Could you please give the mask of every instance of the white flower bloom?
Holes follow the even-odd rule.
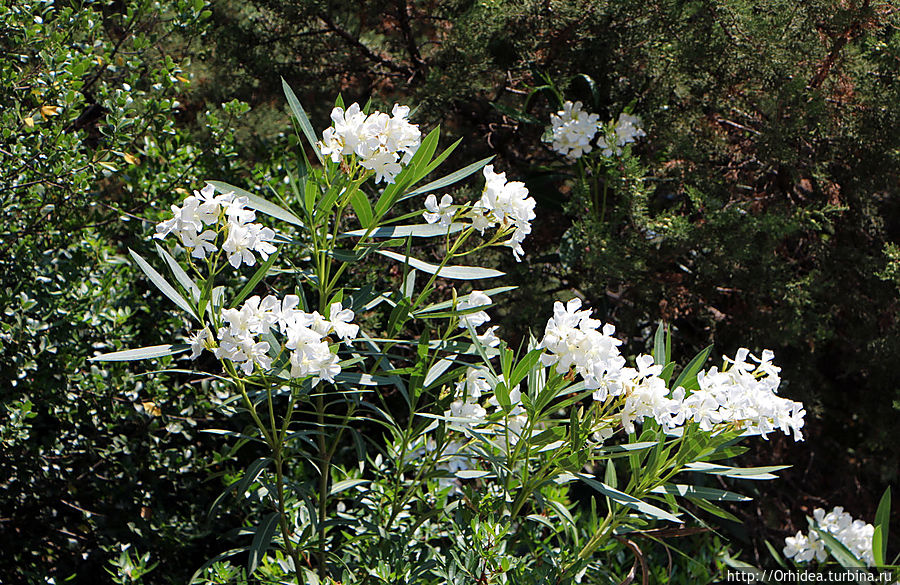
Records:
[[[576,159],[591,151],[591,141],[596,134],[599,115],[583,111],[581,102],[566,101],[563,106],[563,110],[551,115],[552,141],[552,149],[570,159]]]
[[[326,342],[322,341],[316,343],[306,343],[294,350],[290,355],[291,377],[304,377],[309,375],[313,376],[313,385],[317,384],[322,380],[334,383],[334,377],[342,371],[338,361],[338,356],[332,353]]]
[[[206,257],[207,252],[212,253],[216,252],[217,248],[215,242],[217,235],[213,230],[206,230],[199,234],[191,229],[185,229],[177,232],[183,247],[191,250],[191,256],[195,258],[202,259]]]
[[[625,393],[624,372],[625,361],[619,353],[618,347],[622,342],[612,336],[616,329],[611,325],[604,325],[600,331],[601,322],[590,318],[591,311],[579,310],[582,305],[581,300],[576,298],[571,300],[565,305],[558,301],[554,305],[554,315],[548,321],[539,347],[548,351],[541,356],[541,361],[546,366],[555,365],[558,374],[567,374],[572,369],[583,378],[587,389],[595,390],[593,399],[604,402],[608,396],[617,396]]]
[[[428,224],[439,222],[443,226],[450,226],[452,222],[455,212],[451,195],[443,195],[439,205],[435,194],[430,194],[426,199],[425,204],[426,212],[422,215]]]
[[[473,226],[482,233],[487,227],[497,226],[511,234],[505,245],[511,247],[518,262],[524,253],[521,244],[527,235],[531,233],[531,222],[535,217],[534,208],[536,204],[523,183],[515,181],[507,182],[505,173],[495,173],[492,165],[486,165],[483,170],[486,183],[480,199],[468,212],[467,217],[473,221]]]
[[[357,156],[362,167],[374,171],[376,182],[393,183],[396,176],[411,159],[420,145],[421,134],[417,126],[408,122],[409,108],[405,106],[394,105],[391,115],[380,112],[374,112],[366,116],[356,102],[345,110],[339,107],[334,108],[331,114],[333,126],[323,131],[323,138],[317,145],[321,153],[336,163],[340,162],[343,156]]]
[[[622,149],[626,144],[634,142],[639,138],[647,135],[641,127],[641,120],[639,117],[630,115],[625,113],[621,113],[612,130],[615,135],[615,140],[611,144],[603,134],[597,140],[597,145],[601,150],[603,155],[609,157],[614,155],[618,156],[622,154]]]
[[[227,359],[237,364],[246,375],[253,374],[254,364],[258,364],[264,371],[271,367],[271,359],[268,355],[270,345],[266,342],[259,342],[251,335],[244,334],[236,335],[227,327],[222,327],[218,334],[220,341],[219,346],[214,353],[218,359]]]
[[[456,400],[451,403],[449,410],[445,411],[444,416],[465,420],[455,423],[468,427],[474,427],[485,423],[485,419],[487,412],[484,408],[475,402],[469,401]]]
[[[212,341],[212,334],[207,327],[194,333],[188,340],[191,347],[191,359],[193,360],[200,356],[204,349],[210,349]]]
[[[493,304],[490,297],[482,292],[477,290],[472,292],[457,303],[457,310],[461,312],[477,308],[485,308]],[[474,329],[490,321],[490,317],[487,312],[482,310],[459,316],[459,328],[466,328],[470,326]]]
[[[776,394],[780,381],[778,374],[780,369],[772,364],[773,354],[768,350],[763,352],[764,359],[754,358],[747,349],[741,348],[733,359],[725,358],[731,367],[722,372],[715,367],[699,373],[697,378],[700,389],[685,399],[686,406],[694,411],[692,418],[705,430],[720,422],[732,423],[746,429],[746,434],[759,434],[765,438],[768,433],[778,429],[787,435],[793,434],[795,441],[802,440],[801,428],[804,424],[805,411],[801,403],[782,398]],[[759,364],[754,365],[747,358]]]
[[[826,559],[827,555],[823,541],[812,531],[808,536],[799,531],[795,536],[786,538],[783,550],[786,557],[791,558],[795,558],[797,562],[808,562],[815,558],[821,563]]]
[[[641,118],[631,115],[625,113],[621,113],[616,123],[615,130],[617,138],[617,146],[623,146],[634,141],[647,135],[641,127]]]
[[[380,182],[393,183],[396,175],[400,173],[402,169],[401,165],[397,162],[397,158],[396,154],[385,150],[377,150],[370,156],[361,161],[360,165],[365,168],[374,171],[376,183]]]
[[[235,197],[233,193],[216,194],[214,187],[207,185],[201,190],[185,198],[181,207],[172,206],[173,217],[157,225],[155,238],[161,239],[171,233],[175,233],[185,248],[190,250],[192,257],[202,259],[209,253],[216,252],[217,230],[203,228],[218,225],[224,215],[226,228],[226,236],[222,248],[226,253],[229,262],[236,268],[245,263],[252,266],[256,262],[253,252],[258,253],[264,260],[277,249],[272,243],[275,235],[274,231],[257,223],[250,223],[256,218],[254,210],[246,208],[248,197]]]
[[[329,313],[330,317],[331,328],[337,336],[347,342],[355,338],[359,330],[359,326],[350,322],[354,319],[354,312],[349,308],[343,309],[341,303],[335,302],[330,307]]]
[[[499,326],[491,326],[481,334],[476,334],[476,340],[484,346],[490,348],[498,347],[500,344],[500,339],[495,333]]]
[[[458,397],[474,400],[481,398],[482,394],[492,390],[487,371],[483,368],[477,367],[468,367],[465,378],[456,384],[456,392]]]

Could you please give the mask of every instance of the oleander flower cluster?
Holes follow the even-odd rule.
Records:
[[[716,366],[698,374],[699,389],[689,393],[682,386],[670,391],[661,376],[663,365],[654,363],[652,356],[637,356],[635,369],[627,366],[618,349],[622,342],[614,337],[615,327],[591,318],[591,310],[582,310],[582,301],[576,298],[563,305],[560,301],[555,302],[553,315],[548,321],[539,347],[545,351],[540,358],[544,366],[554,366],[558,374],[580,376],[586,389],[593,390],[594,401],[603,402],[611,398],[624,397],[619,417],[625,432],[633,432],[635,423],[649,417],[655,419],[663,428],[673,429],[690,421],[696,422],[701,430],[712,431],[716,425],[728,425],[742,429],[747,433],[765,436],[776,428],[800,441],[805,412],[802,403],[779,397],[776,393],[780,383],[779,368],[772,363],[773,353],[766,349],[758,359],[746,349],[739,350],[727,369],[720,371]],[[610,433],[609,427],[605,427],[605,435]]]
[[[471,226],[483,234],[489,228],[498,227],[504,234],[508,233],[509,237],[503,244],[511,248],[516,260],[520,262],[524,252],[521,244],[532,230],[531,222],[536,216],[534,210],[536,203],[523,183],[518,181],[507,181],[506,173],[495,173],[493,165],[486,165],[483,170],[485,184],[480,199],[469,207],[454,205],[450,195],[444,195],[439,202],[433,193],[426,200],[423,216],[427,223],[438,223],[449,227],[455,218],[471,220]]]
[[[284,370],[290,378],[310,377],[316,385],[322,380],[332,382],[341,369],[337,354],[332,352],[329,341],[331,334],[349,343],[358,334],[359,326],[353,323],[354,313],[337,302],[329,306],[328,317],[316,311],[308,313],[300,309],[300,298],[296,295],[286,295],[282,300],[272,294],[262,298],[254,295],[245,301],[240,308],[229,308],[222,311],[223,326],[219,328],[214,339],[211,331],[205,327],[191,338],[192,359],[196,359],[204,349],[211,349],[218,359],[230,361],[246,375],[271,370],[274,361],[285,351],[289,352]],[[260,336],[272,332],[279,333],[284,346],[274,348]]]
[[[717,423],[732,423],[746,429],[746,434],[759,434],[765,438],[768,433],[778,429],[788,436],[792,433],[795,441],[802,440],[801,428],[804,424],[805,411],[802,403],[779,397],[777,391],[780,384],[779,368],[771,362],[775,355],[769,350],[763,350],[761,358],[754,357],[746,348],[740,348],[733,359],[729,359],[730,365],[724,372],[715,367],[697,375],[700,388],[689,397],[695,402],[695,412],[702,429],[707,430]]]
[[[825,510],[820,508],[815,509],[813,514],[816,525],[819,530],[827,532],[833,536],[861,561],[871,567],[874,563],[873,542],[874,526],[858,519],[854,519],[839,506],[826,514]],[[783,551],[786,557],[794,559],[798,562],[809,562],[814,558],[819,562],[823,562],[828,557],[824,542],[815,531],[811,530],[806,534],[799,530],[795,536],[786,537]]]
[[[408,106],[394,105],[391,114],[376,111],[366,115],[355,102],[345,110],[336,106],[330,115],[333,125],[325,130],[318,144],[319,149],[323,156],[330,157],[333,162],[338,163],[345,157],[356,157],[362,167],[374,172],[376,182],[394,183],[396,176],[402,171],[402,166],[410,161],[420,145],[421,135],[418,126],[409,122],[408,118],[410,110]]]
[[[641,118],[622,112],[615,122],[611,121],[607,124],[599,124],[599,115],[583,111],[583,104],[579,101],[574,102],[566,101],[562,110],[550,115],[551,125],[550,129],[551,147],[554,151],[573,161],[592,151],[595,142],[604,157],[620,156],[624,146],[647,135],[641,126]]]
[[[218,194],[211,184],[185,198],[181,206],[171,205],[173,217],[156,225],[155,239],[163,239],[174,232],[182,246],[189,251],[192,258],[205,259],[208,254],[214,254],[222,250],[233,268],[239,268],[242,263],[252,267],[256,262],[256,253],[265,261],[276,249],[273,243],[276,234],[272,229],[255,222],[255,212],[247,207],[248,197],[237,197],[233,192]]]
[[[582,102],[578,101],[574,102],[566,101],[563,105],[563,109],[551,115],[552,149],[562,155],[573,160],[592,150],[592,141],[597,132],[599,119],[599,115],[584,111]]]
[[[460,298],[457,303],[457,311],[463,313],[459,318],[458,327],[466,329],[470,326],[474,330],[489,322],[491,318],[485,309],[493,303],[492,299],[482,291],[474,290],[469,294]],[[500,344],[500,340],[496,335],[497,326],[492,326],[480,333],[476,332],[476,337],[479,343],[486,347],[496,347]],[[472,309],[481,309],[471,313]]]
[[[611,132],[602,135],[597,139],[597,145],[603,155],[609,157],[614,155],[618,156],[622,154],[622,148],[626,145],[634,142],[639,138],[646,136],[645,132],[641,127],[641,121],[640,117],[631,115],[626,113],[621,113],[613,126],[611,121],[609,125]]]

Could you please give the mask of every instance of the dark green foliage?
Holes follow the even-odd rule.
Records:
[[[130,543],[163,563],[145,580],[183,579],[220,549],[203,516],[222,486],[207,477],[230,470],[222,440],[205,438],[183,420],[213,416],[209,393],[176,377],[138,377],[124,366],[91,367],[84,361],[95,352],[173,341],[157,337],[172,308],[130,283],[136,271],[124,265],[125,247],[136,245],[140,219],[156,220],[186,190],[211,177],[241,186],[273,184],[280,191],[286,169],[296,173],[296,136],[289,130],[279,77],[289,80],[319,131],[338,92],[350,101],[418,104],[414,120],[429,128],[440,121],[446,138],[466,137],[446,166],[498,154],[498,167],[526,180],[540,206],[524,264],[503,267],[523,286],[499,307],[509,341],[543,325],[554,295],[580,294],[621,332],[646,332],[631,341],[630,353],[643,350],[659,318],[674,324],[680,347],[690,356],[715,338],[718,350],[772,348],[783,371],[785,394],[808,403],[809,443],[784,454],[799,469],[770,525],[778,529],[799,495],[813,495],[872,520],[882,482],[895,481],[900,453],[893,434],[900,394],[894,362],[900,353],[900,201],[900,14],[892,3],[876,0],[799,2],[784,0],[467,1],[283,2],[276,0],[153,3],[127,2],[14,3],[0,10],[0,207],[0,394],[3,402],[0,431],[0,539],[21,545],[0,557],[0,581],[14,583],[102,575],[101,567],[122,554],[118,543]],[[622,168],[610,168],[607,212],[600,222],[570,169],[540,142],[550,112],[558,107],[545,90],[528,95],[548,80],[607,120],[629,106],[644,119],[648,133]],[[651,583],[661,579],[666,554],[656,546]],[[705,563],[694,583],[714,564],[710,544],[697,544]],[[360,280],[397,276],[366,273]],[[618,559],[627,572],[633,558]]]

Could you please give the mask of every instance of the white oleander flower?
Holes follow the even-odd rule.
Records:
[[[425,205],[426,211],[423,216],[427,223],[432,224],[438,222],[443,226],[450,226],[452,222],[455,212],[451,195],[444,195],[438,204],[435,194],[431,194],[426,198]]]
[[[499,226],[501,230],[510,231],[510,237],[504,244],[512,248],[516,261],[520,261],[524,251],[521,245],[527,235],[531,233],[531,222],[535,217],[534,210],[536,203],[522,182],[515,181],[507,182],[505,173],[495,173],[492,165],[486,165],[483,170],[485,185],[480,200],[468,211],[468,216],[472,221],[475,228],[482,232],[489,227]]]
[[[616,139],[611,143],[607,140],[606,136],[602,135],[597,139],[597,145],[601,150],[603,155],[609,157],[614,155],[618,156],[622,154],[622,148],[627,144],[634,142],[639,138],[646,136],[644,131],[640,126],[642,121],[639,117],[623,113],[619,117],[612,129]]]
[[[224,219],[225,237],[222,247],[234,269],[245,263],[251,266],[256,263],[254,252],[266,260],[276,249],[273,243],[276,232],[253,221],[256,217],[255,212],[247,207],[248,197],[235,197],[233,193],[216,194],[213,185],[208,185],[185,198],[181,207],[172,205],[173,217],[158,224],[154,238],[161,239],[174,232],[184,247],[190,251],[192,257],[202,259],[209,253],[217,252],[218,229],[204,229],[219,225]]]
[[[859,559],[869,566],[874,564],[873,542],[874,526],[858,519],[854,519],[838,505],[826,514],[824,509],[815,509],[813,515],[819,529],[830,533]]]
[[[609,324],[603,325],[600,321],[590,318],[590,310],[580,310],[582,305],[581,300],[576,298],[571,300],[565,305],[558,301],[554,305],[554,314],[548,321],[539,347],[547,351],[541,355],[541,361],[546,366],[555,365],[558,374],[567,374],[572,369],[583,378],[586,388],[594,391],[594,400],[605,401],[608,396],[617,396],[625,393],[625,361],[617,348],[622,342],[614,337],[615,327]]]
[[[801,428],[804,424],[805,411],[802,403],[779,397],[777,392],[780,382],[779,369],[772,362],[773,354],[770,350],[763,351],[763,358],[754,357],[746,348],[740,348],[733,359],[725,359],[731,365],[724,372],[715,367],[699,373],[697,379],[700,389],[684,399],[686,407],[693,411],[691,417],[704,431],[719,423],[731,423],[745,429],[746,434],[757,434],[766,438],[767,434],[777,429],[788,435],[793,435],[795,441],[802,440]]]
[[[574,102],[566,101],[563,106],[563,110],[551,115],[552,143],[552,149],[562,155],[573,160],[592,150],[591,141],[597,133],[599,115],[586,112],[582,110],[582,103],[578,101]]]
[[[477,308],[485,308],[493,304],[490,297],[482,292],[475,290],[465,297],[459,300],[457,304],[457,310],[461,312]],[[484,309],[459,316],[459,328],[466,328],[470,326],[474,329],[490,321],[490,317]]]
[[[487,411],[476,402],[470,400],[464,401],[460,400],[456,400],[451,403],[449,410],[445,411],[444,416],[462,419],[464,421],[456,421],[456,423],[466,427],[474,427],[484,424]]]
[[[357,156],[361,166],[374,172],[376,182],[393,183],[397,174],[401,172],[402,166],[410,161],[420,145],[421,135],[417,125],[410,124],[407,118],[410,111],[408,107],[395,104],[390,115],[382,112],[374,112],[368,115],[364,114],[358,104],[354,103],[345,110],[339,107],[334,108],[331,113],[332,125],[324,131],[322,139],[317,145],[321,153],[336,163],[341,162],[343,156]]]
[[[469,367],[467,371],[464,379],[456,384],[456,392],[458,397],[475,400],[481,398],[482,394],[492,390],[492,386],[489,380],[488,373],[484,368],[476,367]]]
[[[495,334],[499,326],[491,326],[482,333],[480,334],[475,333],[477,341],[486,347],[491,348],[498,347],[500,344],[500,338]]]
[[[827,553],[825,549],[824,543],[813,531],[808,536],[799,531],[795,536],[786,538],[783,550],[786,557],[793,558],[798,562],[808,562],[815,558],[822,563],[827,557]]]
[[[192,360],[197,359],[204,349],[211,349],[213,339],[212,334],[208,328],[205,327],[201,330],[196,332],[189,337],[188,342],[191,347],[191,355],[190,357]]]
[[[344,309],[339,301],[331,304],[329,312],[331,329],[336,335],[346,342],[348,342],[356,337],[359,330],[359,326],[350,322],[354,319],[354,312],[348,308]]]

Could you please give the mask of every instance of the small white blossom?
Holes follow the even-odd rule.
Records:
[[[461,312],[477,308],[485,308],[491,305],[492,301],[489,296],[480,291],[475,290],[457,302],[457,310]],[[470,326],[474,329],[490,321],[490,317],[487,312],[483,310],[460,315],[459,320],[459,328],[466,328]]]
[[[578,101],[574,102],[566,101],[563,106],[563,110],[551,115],[552,141],[552,149],[570,159],[577,159],[592,149],[591,142],[597,132],[597,127],[599,116],[582,110],[582,103]]]
[[[450,226],[452,222],[455,212],[451,195],[444,195],[439,204],[435,195],[431,193],[426,199],[425,204],[426,212],[422,215],[428,224],[439,222],[443,226]]]

